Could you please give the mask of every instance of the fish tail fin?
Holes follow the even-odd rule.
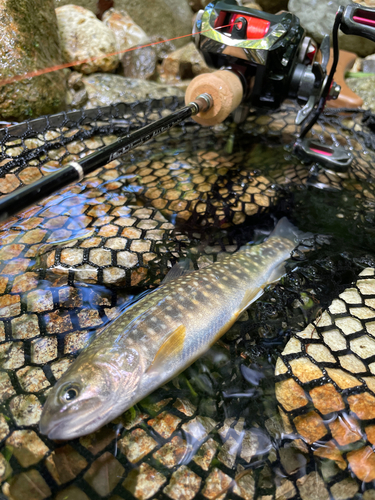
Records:
[[[281,237],[289,240],[296,244],[300,243],[303,239],[310,238],[314,235],[310,232],[304,232],[300,230],[295,226],[285,217],[281,218],[268,238],[275,237]]]

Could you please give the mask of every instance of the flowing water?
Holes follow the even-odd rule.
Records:
[[[277,114],[251,118],[239,129],[229,123],[208,131],[188,122],[124,158],[103,167],[78,184],[65,189],[0,226],[0,476],[3,498],[39,500],[46,499],[217,499],[374,499],[375,457],[372,447],[375,442],[375,326],[374,176],[372,172],[373,148],[371,132],[362,121],[364,114],[326,116],[314,130],[321,141],[347,144],[356,157],[348,173],[337,173],[301,163],[289,153],[294,133],[294,109],[287,107]],[[188,255],[196,268],[221,258],[221,252],[235,252],[244,242],[261,242],[281,216],[286,216],[301,230],[316,233],[307,246],[297,248],[287,266],[287,275],[246,311],[223,338],[187,370],[100,431],[68,442],[52,441],[39,433],[38,420],[47,394],[80,350],[140,292],[159,284],[171,265]],[[41,121],[4,132],[1,138],[0,193],[6,194],[114,140],[120,135],[179,106],[178,100],[171,100],[65,115],[59,120]]]

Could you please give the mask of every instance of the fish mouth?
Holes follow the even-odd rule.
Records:
[[[97,429],[106,423],[104,419],[107,413],[104,409],[101,408],[100,401],[94,401],[90,400],[89,410],[80,415],[79,410],[74,410],[71,408],[63,412],[49,408],[44,408],[39,424],[39,428],[41,433],[48,436],[49,439],[56,440],[67,440],[76,438],[90,433]]]
[[[48,428],[42,425],[40,425],[40,432],[45,435],[47,435],[49,439],[54,440],[64,440],[69,439],[66,434],[62,428],[63,426],[64,428],[63,422],[60,422],[55,424],[52,428]]]

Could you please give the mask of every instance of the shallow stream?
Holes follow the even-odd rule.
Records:
[[[291,155],[290,146],[295,130],[293,109],[287,108],[278,115],[251,119],[241,128],[226,124],[208,132],[189,122],[127,157],[101,168],[79,184],[67,188],[0,226],[0,477],[4,499],[21,500],[148,499],[301,499],[374,499],[375,461],[369,429],[375,414],[365,415],[361,438],[341,446],[329,436],[314,438],[287,428],[281,419],[274,388],[291,374],[298,383],[298,377],[291,367],[275,379],[275,364],[288,341],[316,320],[316,330],[324,326],[320,319],[335,298],[354,283],[364,269],[375,268],[374,190],[372,166],[371,131],[361,124],[361,116],[325,118],[315,131],[322,140],[342,142],[354,150],[355,159],[349,173],[328,172],[317,165],[304,165]],[[67,442],[54,442],[39,433],[38,425],[41,409],[51,387],[90,339],[140,292],[157,285],[173,263],[188,255],[196,268],[247,242],[261,242],[281,216],[286,216],[300,229],[317,235],[303,248],[298,248],[288,263],[286,276],[252,305],[214,347],[187,370],[97,433]],[[38,125],[1,138],[0,193],[8,193],[113,140],[119,135],[180,105],[171,99],[161,104],[149,103],[144,107],[114,108],[93,118],[70,117],[63,123]],[[365,371],[346,369],[366,385],[375,403],[370,381],[363,382],[364,371],[372,378],[372,354],[361,358],[356,350],[355,358],[362,361]],[[339,393],[346,403],[340,414],[350,418],[354,411],[347,399],[361,391],[345,389]],[[319,360],[315,363],[324,375],[318,385],[324,387],[327,370],[336,363]],[[369,450],[362,461],[349,458],[366,443]],[[329,311],[340,319],[353,320],[353,311]],[[340,451],[327,455],[314,453],[329,446],[328,441]],[[327,425],[337,417],[338,412],[320,412]],[[368,333],[372,315],[358,319]],[[350,356],[350,348],[339,353]]]

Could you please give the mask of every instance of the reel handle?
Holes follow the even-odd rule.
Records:
[[[363,37],[375,42],[375,10],[373,9],[367,8],[362,5],[353,3],[355,4],[348,5],[343,13],[340,26],[341,31],[345,34],[350,35],[355,35]]]

